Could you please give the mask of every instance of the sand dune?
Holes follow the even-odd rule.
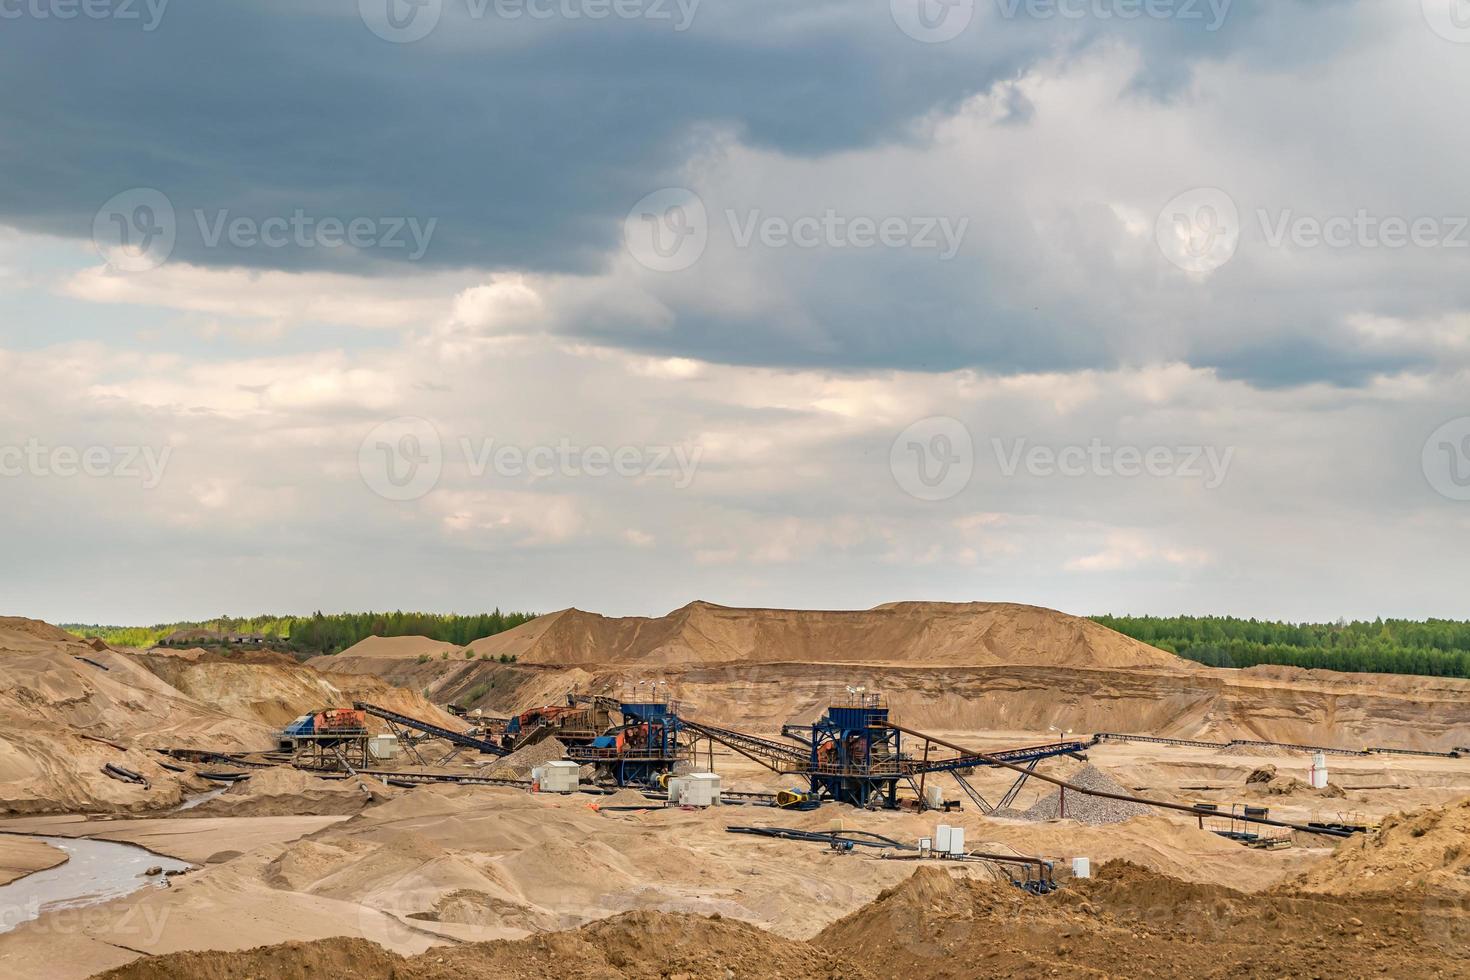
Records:
[[[892,603],[864,611],[844,612],[725,608],[697,601],[664,617],[610,618],[569,608],[471,644],[476,660],[384,656],[371,641],[316,662],[337,672],[375,675],[433,697],[501,713],[559,700],[569,689],[637,697],[658,680],[702,718],[765,731],[814,718],[855,684],[887,695],[897,718],[922,729],[1129,732],[1207,739],[1247,738],[1363,747],[1374,745],[1444,750],[1470,744],[1470,681],[1443,678],[1350,674],[1267,666],[1242,670],[1204,668],[1080,618],[1036,607],[1002,603]],[[394,638],[393,649],[427,651],[434,640]]]
[[[585,664],[698,665],[776,663],[836,663],[917,666],[985,666],[1007,664],[1035,664],[1194,670],[1192,664],[1081,618],[1021,604],[901,602],[862,611],[828,611],[730,608],[695,601],[660,618],[609,618],[575,609],[552,613],[509,631],[471,644],[476,653],[515,655],[521,663],[565,666]]]

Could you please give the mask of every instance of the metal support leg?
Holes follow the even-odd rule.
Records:
[[[1029,776],[1035,769],[1040,760],[1032,760],[1026,768],[1026,772],[1020,774],[1001,800],[997,807],[999,809],[1005,809],[1010,807]]]
[[[965,793],[983,814],[988,814],[994,809],[984,798],[958,771],[954,770],[950,773]]]

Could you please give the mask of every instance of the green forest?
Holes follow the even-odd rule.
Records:
[[[1124,634],[1199,663],[1217,667],[1249,667],[1263,663],[1351,672],[1373,672],[1470,678],[1470,622],[1434,619],[1423,621],[1383,619],[1325,624],[1297,624],[1225,617],[1094,616],[1094,621]]]
[[[239,617],[222,616],[211,620],[160,624],[145,627],[63,624],[63,628],[82,637],[99,637],[111,645],[146,648],[155,645],[163,637],[178,629],[206,629],[226,632],[257,633],[278,639],[282,645],[298,653],[336,653],[370,636],[422,635],[464,646],[477,639],[505,631],[535,618],[531,612],[502,612],[497,608],[493,612],[467,615],[408,612],[374,612],[327,614]]]

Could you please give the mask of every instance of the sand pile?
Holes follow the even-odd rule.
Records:
[[[730,663],[817,663],[925,665],[1066,664],[1100,667],[1141,667],[1186,671],[1194,668],[1184,660],[1080,618],[1041,608],[1009,603],[896,603],[860,611],[831,611],[731,608],[695,601],[661,618],[609,618],[575,609],[549,614],[509,631],[473,642],[475,653],[515,655],[521,663],[564,665],[585,664],[706,665]]]
[[[0,617],[0,731],[0,812],[29,813],[81,810],[134,812],[175,807],[207,786],[190,774],[176,774],[160,768],[154,748],[201,748],[230,752],[274,748],[276,728],[305,712],[362,699],[444,724],[457,724],[418,695],[370,677],[327,675],[272,654],[256,654],[259,664],[232,657],[186,658],[102,650],[40,621]],[[101,772],[108,762],[143,774],[148,786],[112,780]]]
[[[1388,816],[1375,832],[1355,837],[1341,844],[1329,859],[1308,871],[1295,885],[1304,890],[1334,894],[1377,893],[1419,888],[1470,897],[1470,796],[1451,804]],[[1463,933],[1470,938],[1470,926]]]
[[[548,614],[507,632],[471,643],[476,659],[440,658],[434,640],[395,637],[392,645],[369,641],[318,664],[334,671],[376,675],[413,691],[430,690],[434,701],[479,706],[501,715],[534,704],[555,704],[570,690],[618,695],[651,681],[667,681],[672,696],[697,707],[693,716],[730,727],[770,732],[791,721],[810,721],[857,684],[886,694],[895,718],[924,731],[1002,730],[1142,733],[1221,740],[1238,737],[1297,743],[1442,749],[1470,743],[1470,680],[1352,674],[1286,669],[1213,670],[1201,667],[1085,620],[1037,607],[1000,603],[896,603],[861,611],[737,609],[696,602],[661,617],[610,618],[574,609]],[[1241,755],[1279,755],[1279,750],[1242,748]]]
[[[343,707],[360,700],[454,729],[469,727],[435,706],[414,691],[396,687],[376,677],[326,673],[268,652],[253,652],[256,663],[240,657],[224,657],[214,654],[193,661],[165,655],[141,655],[134,659],[174,689],[188,697],[217,707],[231,717],[259,722],[273,732],[305,712],[330,706]],[[376,731],[387,731],[385,723],[369,717],[369,727]]]
[[[625,787],[604,797],[598,802],[598,806],[647,806],[651,808],[661,806],[663,801],[649,799],[642,791],[629,787]]]
[[[324,779],[287,766],[254,771],[249,779],[232,784],[225,792],[177,815],[187,818],[287,816],[292,815],[347,815],[360,813],[365,807],[388,800],[398,792],[370,777],[352,777],[345,779]]]
[[[100,976],[115,980],[243,980],[248,977],[352,975],[377,980],[539,980],[550,975],[605,980],[620,978],[863,978],[897,976],[948,978],[1076,975],[1222,978],[1244,976],[1464,975],[1461,948],[1447,919],[1409,900],[1332,898],[1297,894],[1250,896],[1215,885],[1188,884],[1126,863],[1108,862],[1091,881],[1078,882],[1047,898],[1031,897],[1006,883],[959,878],[936,866],[925,866],[806,940],[781,937],[729,918],[650,910],[628,912],[574,929],[519,939],[441,947],[408,957],[396,956],[360,939],[332,939],[224,953],[176,953],[140,960]]]
[[[1141,804],[1092,796],[1075,792],[1068,792],[1059,787],[1055,791],[1042,797],[1027,809],[1020,811],[1010,810],[996,811],[996,816],[1009,817],[1033,821],[1067,819],[1094,826],[1116,823],[1152,813],[1152,808]],[[1130,795],[1130,791],[1101,769],[1087,764],[1066,778],[1068,782],[1087,790]]]
[[[529,779],[533,768],[541,766],[548,762],[566,759],[566,746],[559,740],[554,737],[548,737],[536,743],[515,751],[506,756],[488,764],[488,775],[494,778],[519,779]]]
[[[462,647],[451,642],[436,640],[417,635],[388,637],[378,636],[367,637],[338,654],[315,657],[308,663],[322,670],[332,670],[331,664],[338,657],[348,658],[363,657],[391,660],[417,660],[421,657],[429,657],[438,660],[446,653],[463,659]]]
[[[42,841],[5,835],[0,837],[0,886],[38,871],[57,866],[66,862],[69,858],[65,852]]]
[[[262,977],[352,976],[372,980],[476,980],[494,978],[537,980],[555,976],[607,979],[658,980],[670,977],[705,978],[848,978],[867,980],[875,975],[838,956],[804,942],[784,939],[744,923],[689,915],[633,912],[574,930],[515,941],[503,941],[432,950],[409,959],[397,956],[363,940],[333,939],[309,943],[293,943],[236,953],[176,953],[139,961],[100,975],[107,980],[229,980]]]
[[[1294,896],[1248,896],[1217,885],[1191,884],[1120,862],[1108,862],[1089,881],[1077,882],[1038,902],[1006,884],[945,880],[937,869],[926,869],[869,905],[823,930],[811,943],[892,975],[962,978],[979,974],[1013,977],[1076,975],[1120,977],[1358,976],[1412,972],[1462,974],[1459,945],[1442,920],[1427,922],[1416,902],[1313,901]]]
[[[1320,789],[1315,788],[1301,779],[1280,773],[1276,766],[1268,764],[1257,768],[1247,775],[1245,782],[1249,791],[1257,795],[1313,795],[1328,798],[1346,798],[1346,792],[1340,785],[1330,784]]]

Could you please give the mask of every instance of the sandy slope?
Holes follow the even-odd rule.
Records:
[[[1305,890],[1336,894],[1374,893],[1416,889],[1456,895],[1463,907],[1470,910],[1470,796],[1445,805],[1392,816],[1384,820],[1377,832],[1354,839],[1337,850],[1332,859],[1314,867],[1293,885]]]
[[[158,655],[99,650],[41,621],[0,618],[0,770],[0,813],[30,813],[75,810],[150,810],[178,805],[186,796],[209,787],[196,777],[165,771],[154,748],[170,747],[239,751],[273,748],[275,729],[303,712],[362,699],[452,725],[452,719],[417,695],[366,675],[331,676],[274,655],[246,663],[217,655]],[[111,779],[100,772],[109,762],[142,774],[151,784],[145,787]]]
[[[661,618],[609,618],[575,609],[560,611],[470,645],[477,653],[515,655],[521,663],[565,666],[583,664],[636,664],[648,666],[778,663],[825,664],[885,664],[911,666],[982,666],[1006,664],[1036,664],[1191,671],[1194,665],[1086,620],[1037,607],[1006,603],[894,603],[863,611],[828,611],[730,608],[695,601]]]
[[[603,980],[663,980],[667,978],[866,980],[879,977],[1185,977],[1466,976],[1455,916],[1417,907],[1412,899],[1331,899],[1291,895],[1248,897],[1227,888],[1183,882],[1119,861],[1102,867],[1094,880],[1042,900],[1000,883],[960,877],[941,865],[923,865],[872,901],[808,940],[793,940],[717,916],[635,911],[568,931],[522,940],[479,943],[402,957],[360,939],[284,944],[237,953],[187,953],[137,961],[106,975],[106,980],[230,980],[268,976],[353,976],[373,980],[527,980],[558,976]]]
[[[16,837],[0,836],[0,885],[7,884],[29,874],[65,863],[68,859],[64,852],[43,842]]]
[[[391,660],[415,660],[421,656],[427,656],[439,659],[443,653],[455,654],[463,648],[455,644],[414,635],[389,637],[370,636],[358,642],[342,653],[357,657]],[[321,669],[329,669],[334,657],[322,656],[311,659],[308,663]]]
[[[308,940],[332,936],[363,937],[401,953],[418,953],[432,944],[511,938],[578,925],[628,911],[712,914],[748,922],[793,940],[807,937],[906,878],[912,866],[877,859],[876,852],[838,856],[822,846],[727,834],[730,823],[763,823],[824,830],[837,817],[852,826],[907,840],[933,831],[934,814],[862,813],[844,807],[797,814],[733,807],[706,811],[597,812],[591,796],[539,796],[490,787],[425,786],[300,838],[310,818],[57,822],[58,817],[6,823],[2,829],[53,827],[51,831],[132,839],[166,853],[183,847],[194,860],[222,848],[246,852],[176,880],[172,889],[142,894],[88,917],[86,927],[71,941],[67,969],[59,973],[44,953],[55,937],[30,926],[0,938],[0,966],[18,978],[80,976],[119,963],[117,945],[155,953],[204,948],[239,949],[291,939]],[[1252,852],[1195,828],[1155,816],[1108,828],[987,820],[972,810],[945,819],[966,828],[971,846],[1061,856],[1081,851],[1099,861],[1116,857],[1193,880],[1229,879],[1242,887],[1265,888],[1301,867],[1304,855]],[[278,826],[299,839],[262,837]],[[988,879],[992,872],[978,865],[969,872]],[[228,833],[237,824],[237,846]]]
[[[392,656],[370,641],[319,662],[337,672],[375,675],[414,690],[429,690],[433,699],[505,712],[557,701],[570,689],[630,696],[660,680],[700,718],[768,732],[789,721],[810,721],[854,684],[887,694],[896,718],[921,729],[1128,732],[1211,739],[1246,738],[1339,745],[1446,749],[1470,745],[1470,681],[1443,678],[1350,674],[1277,667],[1225,670],[1204,668],[1122,636],[1090,621],[1039,608],[1012,604],[904,602],[856,612],[732,609],[696,602],[663,617],[614,619],[576,610],[559,611],[470,646],[490,659],[416,660],[434,641],[395,637]],[[501,655],[516,656],[515,665],[497,663]]]

